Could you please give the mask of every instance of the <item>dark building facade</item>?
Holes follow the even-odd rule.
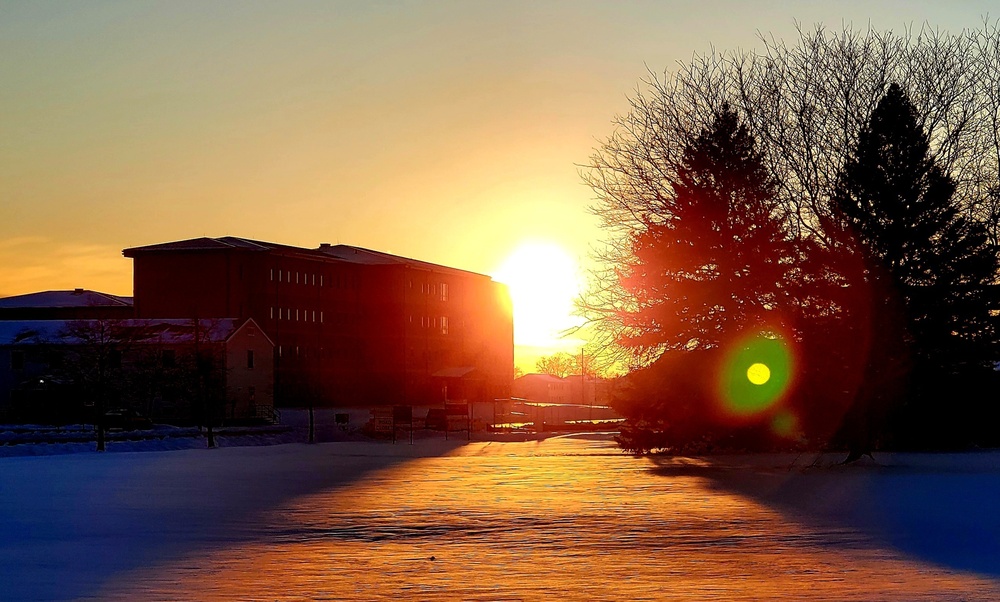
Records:
[[[214,422],[252,419],[273,420],[273,344],[254,320],[204,319],[196,321],[183,319],[74,319],[66,320],[0,320],[0,419],[64,423],[92,421],[98,409],[133,408],[152,420],[170,422],[211,418]]]
[[[139,318],[253,318],[275,344],[275,399],[281,405],[425,404],[454,400],[482,401],[509,396],[513,365],[513,332],[510,302],[506,287],[484,275],[346,245],[324,245],[309,249],[232,237],[195,239],[125,249],[122,254],[133,259],[135,316]]]

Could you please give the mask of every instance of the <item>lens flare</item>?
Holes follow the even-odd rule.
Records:
[[[724,411],[731,416],[744,418],[756,416],[768,410],[781,400],[787,390],[792,378],[793,362],[792,354],[787,344],[782,338],[774,336],[752,336],[738,342],[724,358],[719,379],[719,393]]]
[[[764,385],[770,378],[770,370],[767,365],[758,362],[751,365],[747,370],[747,378],[753,385]]]

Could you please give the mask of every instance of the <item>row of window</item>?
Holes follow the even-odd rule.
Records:
[[[324,323],[324,311],[294,309],[288,308],[276,308],[272,306],[270,309],[270,319],[286,320],[293,321],[317,322]]]
[[[357,281],[349,281],[347,277],[338,273],[329,278],[322,274],[270,268],[270,280],[280,282],[292,284],[298,284],[323,287],[326,286],[333,286],[337,288],[346,287],[350,284],[357,286]]]
[[[449,297],[449,288],[447,283],[421,283],[420,288],[420,293],[423,294],[438,298],[442,301],[447,301]],[[409,288],[413,288],[413,282],[412,279],[408,281]]]
[[[449,331],[449,322],[448,317],[444,316],[437,317],[421,316],[420,319],[420,328],[440,329],[440,334],[447,335]],[[409,321],[411,324],[415,323],[413,315],[409,316]]]

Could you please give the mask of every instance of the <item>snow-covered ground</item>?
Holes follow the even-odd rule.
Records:
[[[846,467],[834,464],[841,457],[778,455],[644,459],[620,455],[607,436],[571,436],[516,442],[471,441],[427,437],[408,443],[352,441],[139,452],[88,453],[0,458],[0,599],[198,600],[381,599],[711,599],[1000,600],[1000,453],[875,455],[878,462]]]

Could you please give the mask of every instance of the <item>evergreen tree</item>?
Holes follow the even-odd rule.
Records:
[[[664,200],[664,210],[643,216],[643,227],[631,236],[632,260],[619,270],[619,284],[629,299],[618,311],[623,328],[618,342],[638,355],[654,357],[668,350],[716,349],[733,335],[766,322],[780,304],[793,250],[787,238],[786,221],[775,200],[775,185],[762,164],[754,139],[728,104],[717,113],[712,123],[686,145],[677,172],[671,182],[672,198]]]
[[[994,336],[985,295],[997,272],[997,259],[984,226],[963,216],[953,199],[955,184],[930,156],[928,137],[919,123],[917,111],[899,86],[893,84],[874,110],[838,180],[831,204],[833,213],[855,238],[863,261],[863,282],[852,282],[854,290],[865,292],[867,303],[858,304],[851,319],[864,324],[861,335],[867,339],[868,357],[864,384],[856,403],[849,436],[854,453],[870,451],[887,420],[892,420],[899,441],[907,442],[934,422],[939,430],[950,413],[953,428],[969,418],[969,406],[962,408],[960,399],[945,408],[949,396],[968,388],[962,386],[983,373],[994,358],[992,347]],[[909,401],[904,412],[895,412],[904,398]],[[934,434],[938,442],[944,442],[945,432]]]
[[[624,449],[640,452],[666,447],[693,452],[733,443],[742,427],[757,428],[765,418],[759,415],[739,427],[719,415],[716,372],[728,351],[745,335],[755,335],[785,322],[777,316],[787,308],[788,285],[795,258],[784,215],[775,198],[775,185],[763,166],[753,138],[734,110],[725,104],[709,125],[689,137],[675,169],[669,171],[669,194],[663,196],[661,210],[644,214],[641,228],[630,235],[629,261],[617,269],[617,296],[628,301],[619,304],[617,319],[622,326],[617,342],[647,368],[631,373],[621,394],[613,403],[629,420],[618,442]]]

